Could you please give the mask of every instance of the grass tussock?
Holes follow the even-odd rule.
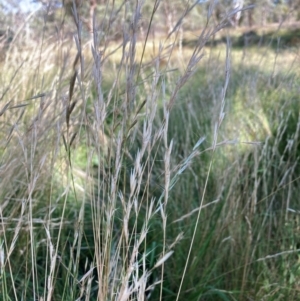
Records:
[[[194,7],[182,6],[181,16],[164,38],[150,39],[151,25],[161,7],[160,1],[153,2],[145,31],[140,31],[144,2],[139,0],[133,8],[122,4],[116,11],[106,7],[103,20],[93,19],[94,30],[88,43],[78,11],[73,6],[75,34],[72,41],[57,35],[29,42],[20,34],[14,39],[1,64],[0,123],[0,300],[6,300],[226,300],[297,300],[299,288],[299,253],[300,245],[298,192],[299,188],[299,74],[297,70],[298,56],[296,49],[263,46],[236,48],[232,46],[229,33],[225,43],[213,46],[210,42],[219,31],[225,32],[225,21],[217,24],[209,19],[196,39],[193,35],[193,47],[183,45],[180,37],[184,23]],[[109,39],[115,24],[120,24],[124,18],[130,20],[130,26],[125,21],[121,37]]]

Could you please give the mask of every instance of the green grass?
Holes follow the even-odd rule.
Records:
[[[28,51],[18,52],[24,41],[20,35],[1,64],[0,141],[0,210],[0,300],[142,300],[151,291],[150,300],[298,300],[299,280],[299,201],[299,106],[297,54],[293,48],[273,48],[265,45],[240,48],[233,44],[213,46],[207,42],[207,46],[195,43],[194,48],[189,44],[181,49],[174,37],[158,48],[155,40],[152,48],[147,44],[144,60],[140,63],[143,44],[132,37],[126,46],[109,57],[110,51],[118,46],[113,41],[103,49],[95,47],[94,59],[89,48],[79,51],[72,42],[58,44],[44,43],[40,51],[33,51],[40,41],[27,45]],[[72,67],[77,51],[79,58],[78,69]],[[75,84],[71,79],[76,74]]]

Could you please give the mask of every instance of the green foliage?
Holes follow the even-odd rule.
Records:
[[[1,91],[0,214],[0,271],[0,300],[143,300],[154,284],[151,300],[297,300],[299,269],[299,161],[299,71],[288,66],[296,57],[292,50],[266,46],[259,48],[230,48],[225,55],[223,44],[202,48],[203,36],[195,42],[192,50],[187,45],[180,50],[176,41],[159,44],[170,63],[166,67],[145,63],[146,51],[142,60],[137,53],[143,53],[143,43],[136,42],[134,33],[141,21],[139,9],[130,2],[120,10],[124,14],[117,20],[116,8],[108,8],[102,24],[106,34],[99,44],[92,46],[93,54],[83,50],[80,29],[76,36],[77,49],[64,53],[71,44],[54,46],[49,38],[37,55],[34,50],[38,44],[26,45],[31,50],[18,56],[13,50],[23,46],[27,39],[16,40],[2,65],[1,81],[4,87]],[[144,17],[142,21],[157,20],[163,15],[177,17],[184,11],[183,3],[176,1],[161,8],[157,15]],[[123,20],[129,23],[124,28],[124,40],[120,46],[112,33]],[[144,14],[150,14],[153,8],[148,2],[144,8]],[[112,54],[104,42],[121,51]],[[191,21],[184,27],[197,27]],[[191,20],[198,16],[193,10]],[[154,60],[161,61],[160,53]]]

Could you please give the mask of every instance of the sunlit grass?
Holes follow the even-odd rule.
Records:
[[[0,175],[1,206],[0,215],[0,239],[1,300],[139,300],[227,300],[265,299],[272,300],[295,300],[298,287],[299,212],[298,203],[299,179],[299,153],[298,54],[296,48],[257,46],[237,48],[229,35],[226,43],[213,46],[208,43],[212,37],[194,46],[181,44],[180,38],[196,39],[201,35],[183,33],[182,37],[175,32],[170,38],[150,36],[146,44],[128,32],[131,39],[110,42],[107,46],[90,44],[80,45],[70,41],[56,44],[31,42],[21,54],[22,40],[17,40],[1,65],[0,136],[1,140]]]

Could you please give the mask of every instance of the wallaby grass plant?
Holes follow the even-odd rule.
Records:
[[[214,48],[204,46],[225,24],[207,23],[193,49],[180,48],[180,31],[192,7],[183,6],[181,16],[170,30],[170,36],[156,48],[154,57],[148,54],[148,31],[161,5],[160,1],[154,2],[145,32],[141,34],[144,40],[140,43],[140,24],[143,2],[138,0],[133,10],[122,4],[112,20],[109,6],[105,11],[105,23],[93,17],[94,29],[90,46],[85,48],[80,11],[73,7],[76,34],[72,43],[57,40],[56,45],[43,41],[39,48],[27,44],[29,52],[21,54],[21,34],[2,63],[1,115],[0,207],[1,233],[0,250],[1,300],[154,300],[297,300],[299,269],[298,252],[300,239],[298,225],[299,116],[297,73],[287,69],[279,51],[273,59],[273,50],[233,49],[228,36],[227,44]],[[123,25],[123,40],[115,42],[99,33],[110,33],[118,17],[130,19],[130,26]],[[119,52],[110,52],[119,47]]]

